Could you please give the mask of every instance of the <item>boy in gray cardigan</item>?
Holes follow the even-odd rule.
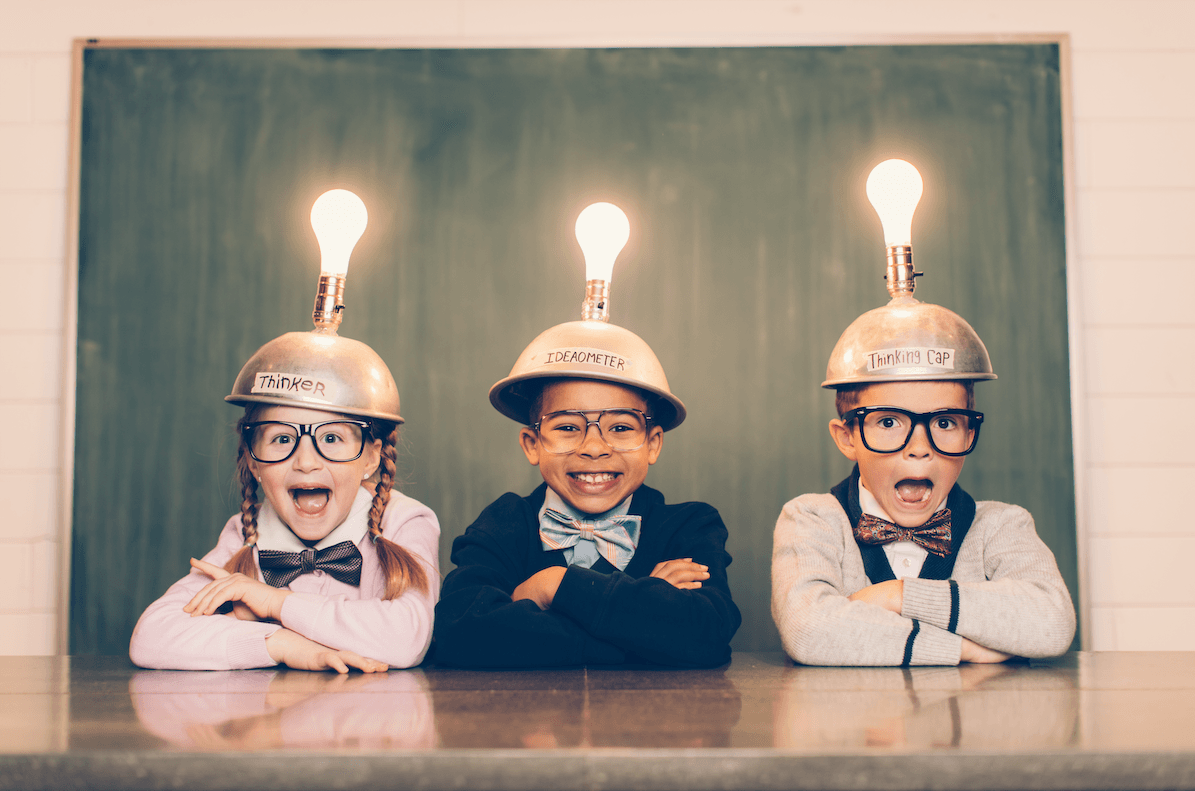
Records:
[[[892,302],[860,317],[845,331],[832,354],[823,387],[836,389],[838,418],[828,425],[837,448],[857,465],[851,475],[826,494],[806,494],[785,504],[774,534],[772,613],[787,653],[799,663],[823,665],[952,665],[961,662],[1002,662],[1013,656],[1041,658],[1066,652],[1076,630],[1073,605],[1050,549],[1037,537],[1031,515],[1019,506],[987,501],[976,503],[956,482],[967,454],[975,449],[983,419],[974,402],[974,381],[995,378],[984,344],[966,321],[947,309],[915,300],[911,244],[889,244],[887,281]]]

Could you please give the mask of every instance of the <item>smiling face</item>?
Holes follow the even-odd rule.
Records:
[[[918,527],[930,519],[947,497],[963,467],[964,457],[945,456],[936,452],[930,444],[924,424],[918,425],[905,448],[898,452],[883,454],[868,450],[863,444],[856,420],[847,425],[839,419],[830,422],[830,432],[841,452],[859,466],[862,484],[871,493],[894,522],[903,527]],[[857,406],[892,406],[920,413],[944,409],[965,409],[969,407],[966,388],[958,382],[944,381],[877,383],[859,390]]]
[[[649,466],[655,463],[661,451],[663,432],[660,427],[649,423],[647,441],[639,449],[628,451],[614,451],[600,436],[596,425],[588,426],[582,444],[573,452],[561,455],[546,452],[536,431],[526,426],[520,433],[520,444],[530,463],[538,467],[546,483],[572,507],[587,514],[598,514],[611,510],[633,493],[644,482]],[[537,420],[544,415],[565,410],[595,411],[586,418],[597,419],[596,410],[615,409],[634,409],[647,412],[647,403],[636,389],[607,382],[583,379],[560,379],[546,386],[541,399],[540,414],[532,417]]]
[[[329,462],[316,451],[312,436],[302,436],[293,454],[282,462],[264,463],[250,459],[249,466],[259,481],[265,496],[284,523],[303,541],[317,541],[325,537],[344,521],[349,513],[362,482],[376,470],[380,460],[381,440],[366,442],[361,457],[350,462]],[[300,424],[313,424],[354,418],[337,413],[290,406],[269,406],[257,413],[254,421],[277,421]]]

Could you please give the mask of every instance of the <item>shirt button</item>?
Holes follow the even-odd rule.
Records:
[[[903,560],[903,566],[907,568],[911,566],[911,561],[908,557]]]

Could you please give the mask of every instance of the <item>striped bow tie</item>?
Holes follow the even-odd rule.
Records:
[[[933,554],[944,557],[949,553],[951,545],[951,514],[948,508],[938,512],[922,526],[909,528],[902,527],[868,514],[863,515],[854,530],[855,539],[862,544],[885,544],[900,540],[911,540]]]
[[[574,547],[581,539],[594,542],[600,555],[619,570],[624,570],[633,556],[637,542],[632,536],[632,532],[637,536],[642,516],[634,515],[617,516],[597,521],[578,520],[550,508],[545,510],[544,517],[541,521],[539,534],[544,549],[550,551]]]
[[[362,555],[353,543],[347,540],[321,550],[309,548],[301,552],[291,552],[272,550],[259,550],[258,560],[265,582],[274,587],[284,587],[301,575],[310,573],[318,569],[344,583],[355,586],[359,586],[362,564]]]

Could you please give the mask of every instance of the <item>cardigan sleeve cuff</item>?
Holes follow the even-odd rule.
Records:
[[[293,592],[284,599],[281,610],[281,621],[285,627],[309,639],[314,632],[319,610],[326,597]]]
[[[962,637],[929,624],[922,624],[914,639],[910,665],[958,665],[961,657]]]
[[[903,583],[901,615],[952,632],[952,625],[957,624],[957,595],[952,596],[952,586],[949,580],[931,580],[916,578],[906,578]]]
[[[233,669],[248,669],[274,666],[278,664],[270,655],[266,646],[266,639],[282,627],[276,624],[260,623],[259,628],[240,630],[229,639],[226,647],[228,666]]]

